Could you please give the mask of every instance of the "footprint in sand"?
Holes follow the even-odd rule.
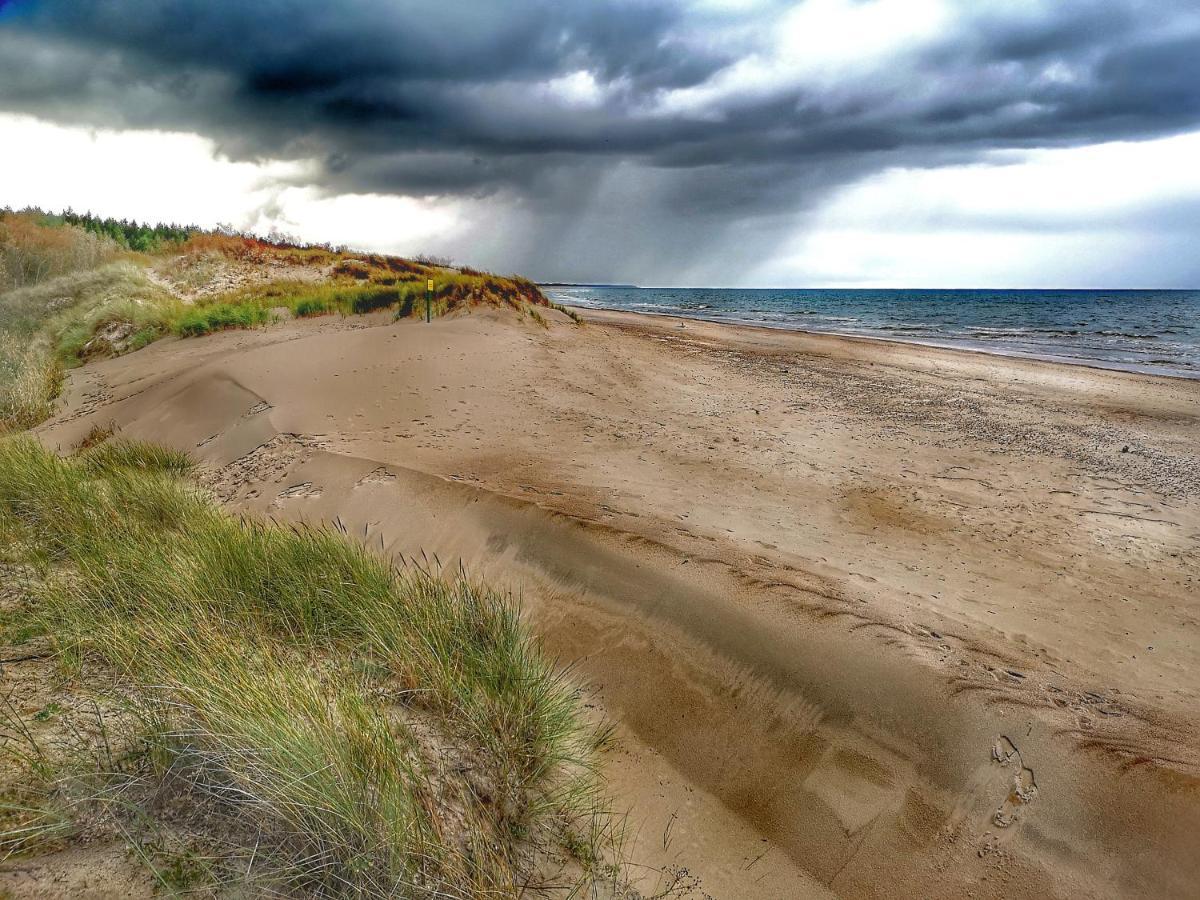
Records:
[[[356,483],[356,487],[368,484],[377,484],[394,482],[398,477],[386,468],[381,466],[373,470],[359,479]]]
[[[1037,795],[1038,789],[1033,771],[1023,764],[1020,752],[1010,739],[1002,735],[997,738],[992,750],[992,759],[994,763],[1013,770],[1008,793],[994,813],[992,820],[997,827],[1006,828],[1012,825],[1018,816],[1020,809],[1033,802]]]
[[[323,493],[323,489],[307,481],[290,487],[280,492],[272,502],[272,508],[280,508],[289,500],[295,499],[320,497]]]

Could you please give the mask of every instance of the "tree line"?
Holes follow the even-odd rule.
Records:
[[[140,252],[153,252],[163,248],[163,244],[181,244],[187,241],[193,233],[200,230],[197,226],[157,223],[139,223],[135,220],[109,218],[93,216],[90,212],[79,214],[68,208],[60,217],[65,224],[77,226],[95,235],[108,238],[122,248]]]

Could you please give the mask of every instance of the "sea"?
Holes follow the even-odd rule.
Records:
[[[654,288],[626,286],[550,285],[542,287],[549,299],[562,304],[674,316],[783,329],[877,338],[1188,378],[1200,378],[1200,290],[963,290]]]

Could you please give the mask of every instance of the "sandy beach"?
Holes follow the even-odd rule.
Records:
[[[865,340],[586,310],[582,327],[550,311],[546,328],[501,311],[480,310],[431,323],[331,316],[183,341],[172,339],[71,372],[61,412],[38,432],[47,445],[69,451],[96,425],[190,451],[207,466],[206,482],[230,508],[283,519],[336,522],[380,551],[480,574],[520,595],[535,631],[618,734],[604,767],[628,821],[628,854],[646,867],[646,893],[678,880],[719,898],[848,897],[1192,897],[1200,875],[1200,382]]]

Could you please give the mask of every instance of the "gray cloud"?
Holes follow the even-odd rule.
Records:
[[[322,3],[257,0],[13,0],[0,6],[0,108],[70,123],[188,130],[211,136],[232,159],[305,158],[317,159],[316,184],[332,192],[385,192],[497,198],[496,212],[522,224],[495,251],[537,274],[670,280],[679,269],[704,277],[718,247],[722,265],[768,252],[773,241],[837,186],[887,166],[965,162],[996,148],[1051,147],[1168,135],[1200,126],[1200,19],[1190,2],[1060,0],[1039,5],[963,0],[945,31],[907,53],[829,81],[782,77],[751,89],[722,91],[696,106],[666,103],[678,90],[712,88],[742,60],[764,57],[788,3],[766,3],[746,12],[719,11],[672,0],[464,0],[332,0]],[[595,95],[571,103],[547,85],[580,72],[590,73]]]

